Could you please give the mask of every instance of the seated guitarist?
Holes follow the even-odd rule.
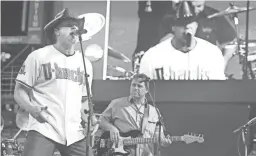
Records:
[[[149,78],[144,74],[138,74],[133,77],[130,88],[130,96],[126,97],[123,97],[113,100],[102,114],[100,118],[101,123],[100,124],[100,128],[107,131],[110,131],[110,138],[113,142],[117,142],[120,138],[120,133],[125,133],[129,132],[133,130],[140,130],[143,134],[139,137],[148,138],[156,137],[158,136],[157,132],[157,128],[156,124],[158,120],[158,115],[156,109],[151,105],[147,103],[146,95],[149,89]],[[154,148],[153,144],[141,144],[134,147],[127,147],[130,153],[130,156],[154,156]],[[163,130],[161,136],[161,145],[166,146],[172,143],[170,139],[164,136]],[[146,118],[144,114],[148,114]]]

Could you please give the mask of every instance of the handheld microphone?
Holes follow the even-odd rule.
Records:
[[[185,36],[186,38],[187,47],[190,47],[191,46],[192,38],[192,34],[189,32],[187,32]]]
[[[80,35],[88,33],[87,32],[87,30],[86,29],[82,29],[80,30],[78,29],[70,33],[70,35]]]

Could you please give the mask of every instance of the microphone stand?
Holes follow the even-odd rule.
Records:
[[[245,148],[245,152],[244,150],[245,153],[245,156],[248,156],[248,153],[246,141],[246,137],[248,129],[248,124],[247,126],[245,125],[243,126],[242,126],[236,130],[232,132],[234,132],[235,133],[241,130],[243,143]]]
[[[90,128],[91,130],[91,124],[93,113],[93,105],[90,92],[89,85],[88,77],[89,75],[87,73],[85,61],[85,57],[82,44],[82,37],[80,32],[78,35],[79,39],[79,41],[81,49],[83,61],[84,69],[84,74],[86,86],[87,95],[88,99],[89,111],[85,110],[84,111],[85,114],[88,114],[89,112],[87,125],[86,142],[86,156],[89,156],[89,146],[91,142],[90,139],[91,133]]]
[[[256,118],[254,118],[252,119],[245,124],[241,126],[232,132],[235,133],[239,131],[241,131],[242,135],[243,143],[245,147],[245,156],[248,156],[248,153],[246,141],[246,137],[248,129],[248,128],[256,123]]]
[[[161,156],[160,150],[161,144],[161,129],[163,126],[163,131],[167,131],[166,130],[163,120],[163,117],[162,117],[160,112],[157,106],[156,105],[154,100],[151,94],[150,92],[149,95],[152,101],[152,103],[156,110],[158,115],[159,119],[156,124],[156,126],[160,127],[158,129],[158,141],[157,154],[155,155],[160,156]]]

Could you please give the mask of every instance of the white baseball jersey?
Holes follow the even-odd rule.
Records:
[[[80,52],[76,51],[74,55],[70,56],[67,56],[56,50],[54,46],[50,45],[37,50],[33,52],[28,56],[20,70],[16,79],[17,82],[30,88],[31,88],[30,98],[33,105],[47,106],[50,114],[47,118],[55,125],[60,134],[57,133],[49,123],[40,123],[31,116],[29,118],[29,130],[33,130],[37,131],[46,137],[51,139],[59,143],[69,145],[84,138],[82,125],[80,124],[81,120],[82,96],[87,96],[84,73],[84,69],[82,55]],[[93,74],[91,62],[85,58],[87,72],[89,76],[88,78],[90,87],[91,88]]]
[[[172,37],[168,39],[149,49],[145,54],[142,59],[140,64],[140,68],[139,72],[148,75],[151,79],[168,80],[225,80],[224,67],[224,59],[221,50],[216,46],[200,38],[196,38],[197,43],[194,49],[187,53],[184,53],[174,48],[171,43]]]

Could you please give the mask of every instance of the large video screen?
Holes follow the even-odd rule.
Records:
[[[109,45],[107,63],[107,74],[106,79],[118,80],[125,79],[129,79],[134,73],[141,72],[147,74],[150,78],[158,80],[228,80],[255,79],[256,69],[256,29],[256,21],[254,18],[256,14],[254,7],[256,7],[256,2],[250,2],[249,20],[248,53],[246,47],[246,1],[237,1],[233,4],[229,1],[206,1],[204,5],[200,2],[193,2],[188,6],[192,6],[189,11],[199,16],[184,19],[176,16],[178,5],[170,1],[111,1],[111,11],[109,33]],[[238,18],[234,18],[234,11],[237,11]],[[185,22],[184,27],[180,25],[180,21]]]
[[[78,16],[87,13],[101,13],[105,18],[105,24],[103,28],[89,40],[83,42],[85,53],[92,63],[94,68],[94,79],[113,80],[124,80],[131,79],[133,75],[140,72],[148,75],[151,79],[160,80],[228,80],[255,79],[256,71],[256,20],[253,18],[256,14],[254,7],[256,7],[256,2],[252,1],[250,3],[249,19],[248,54],[246,47],[246,1],[235,1],[232,7],[230,1],[206,1],[204,5],[198,2],[190,4],[192,11],[196,17],[186,26],[181,27],[173,17],[176,16],[178,5],[170,1],[71,1],[63,1],[63,7],[69,8],[73,14]],[[239,18],[233,18],[236,12]],[[75,47],[80,51],[80,44]],[[190,39],[191,35],[196,37]],[[235,25],[234,19],[238,23]],[[183,36],[184,40],[178,36]]]

